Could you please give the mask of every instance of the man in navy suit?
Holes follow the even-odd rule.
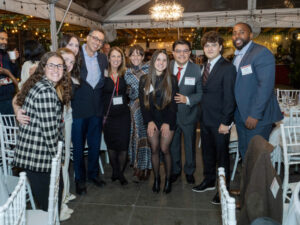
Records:
[[[206,64],[202,75],[203,93],[201,101],[200,119],[201,141],[202,145],[203,171],[204,178],[200,185],[196,186],[192,190],[196,192],[203,192],[215,189],[216,175],[216,166],[225,168],[225,170],[227,181],[227,185],[229,188],[230,176],[230,172],[229,147],[230,130],[234,115],[236,104],[235,105],[234,89],[236,74],[235,67],[228,61],[223,58],[221,54],[223,49],[223,39],[220,34],[214,31],[211,31],[204,34],[201,40],[204,52],[209,61]],[[220,203],[218,192],[211,202],[215,205]]]
[[[242,158],[244,158],[251,138],[256,135],[261,135],[268,141],[272,128],[272,124],[283,119],[283,117],[274,93],[275,73],[275,60],[273,54],[265,47],[257,44],[252,41],[253,36],[251,27],[245,23],[238,23],[233,27],[232,39],[233,43],[237,50],[235,52],[235,57],[233,61],[237,71],[237,76],[235,86],[235,95],[237,106],[235,113],[235,118],[238,135],[239,144],[239,148]]]
[[[102,53],[98,52],[104,41],[104,31],[100,29],[94,29],[96,30],[91,30],[87,37],[87,42],[81,47],[80,55],[82,60],[80,74],[81,82],[79,87],[75,89],[72,101],[72,114],[73,118],[72,131],[72,140],[74,149],[73,153],[76,189],[76,193],[80,195],[87,192],[85,184],[86,178],[86,170],[83,157],[86,139],[88,146],[88,169],[87,173],[88,179],[101,188],[106,183],[98,177],[99,173],[99,161],[100,140],[102,128],[102,116],[103,106],[101,97],[102,93],[102,88],[104,84],[104,71],[107,67],[107,57]]]

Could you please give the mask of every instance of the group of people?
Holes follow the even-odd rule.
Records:
[[[236,124],[239,142],[239,150],[243,159],[250,139],[258,134],[268,139],[274,122],[281,120],[282,116],[274,93],[275,67],[274,57],[268,49],[253,42],[251,27],[245,23],[237,23],[233,28],[232,41],[236,48],[235,57],[232,63],[222,57],[223,40],[219,33],[211,31],[204,34],[201,41],[207,61],[202,67],[190,61],[191,45],[187,40],[178,40],[173,43],[172,50],[174,60],[170,62],[165,50],[156,50],[149,62],[144,63],[145,52],[141,46],[135,45],[129,49],[129,58],[130,64],[127,69],[124,52],[118,47],[111,47],[106,55],[99,51],[105,42],[105,32],[100,29],[91,30],[87,36],[86,43],[81,46],[78,38],[74,35],[64,35],[59,42],[59,49],[55,52],[48,52],[39,57],[29,59],[34,67],[27,68],[29,75],[23,80],[17,95],[13,97],[16,86],[18,82],[15,78],[14,61],[9,60],[6,50],[8,36],[4,30],[0,30],[0,80],[10,80],[0,84],[0,112],[5,114],[12,113],[12,103],[20,127],[14,162],[14,165],[26,171],[34,195],[41,209],[47,210],[51,164],[51,160],[56,154],[58,140],[65,140],[63,163],[60,202],[62,220],[69,217],[72,212],[65,203],[77,197],[69,192],[69,176],[68,172],[71,140],[73,144],[73,163],[75,175],[76,193],[80,195],[87,193],[86,180],[101,188],[106,184],[99,176],[99,155],[101,136],[103,130],[112,169],[111,181],[118,180],[122,186],[128,183],[124,173],[128,159],[130,164],[134,169],[134,176],[141,180],[148,179],[150,170],[153,169],[154,179],[152,189],[157,194],[161,189],[160,162],[164,162],[165,178],[163,190],[166,194],[172,192],[172,185],[184,171],[187,183],[195,184],[194,176],[196,165],[196,124],[200,120],[203,165],[203,182],[191,189],[197,193],[215,189],[216,183],[216,166],[225,168],[228,188],[230,181],[229,141],[232,124]],[[88,165],[86,170],[83,151],[88,144]],[[185,162],[182,168],[181,146],[184,145]],[[211,202],[216,204],[220,202],[218,192]]]

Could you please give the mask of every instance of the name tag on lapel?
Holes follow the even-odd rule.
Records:
[[[123,104],[123,100],[122,97],[114,97],[113,100],[113,105],[122,105]]]
[[[184,85],[195,85],[195,78],[191,77],[185,77]]]
[[[253,73],[251,65],[250,64],[242,67],[241,68],[242,75],[247,75]]]

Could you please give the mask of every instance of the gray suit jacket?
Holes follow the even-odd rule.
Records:
[[[199,108],[198,105],[200,103],[202,95],[202,86],[201,71],[201,67],[198,65],[194,63],[190,62],[188,62],[188,64],[179,86],[179,93],[183,95],[188,97],[190,102],[190,105],[182,104],[178,104],[177,119],[177,123],[183,125],[189,125],[197,122],[197,117]],[[187,78],[194,78],[195,80],[195,85],[185,85],[185,79]],[[172,74],[173,74],[174,68],[174,61],[171,61],[170,68]]]
[[[238,110],[244,123],[249,116],[250,116],[259,120],[257,126],[264,126],[279,121],[283,118],[274,92],[275,74],[275,60],[273,54],[265,47],[257,44],[253,42],[243,57],[238,69],[235,87],[235,96]],[[241,73],[244,68],[244,75]],[[249,71],[245,71],[246,67]]]

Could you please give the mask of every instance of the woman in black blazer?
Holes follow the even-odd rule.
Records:
[[[174,99],[176,92],[178,92],[178,87],[176,78],[169,73],[169,58],[165,51],[159,50],[154,52],[151,60],[149,70],[149,74],[141,77],[139,85],[139,98],[144,122],[147,128],[147,136],[151,146],[152,154],[152,162],[155,178],[152,190],[158,193],[160,190],[160,182],[159,167],[160,163],[159,156],[159,148],[163,152],[164,156],[165,169],[166,173],[166,179],[164,188],[164,192],[167,193],[171,192],[171,184],[170,180],[171,170],[171,157],[169,147],[173,137],[176,123],[176,119],[177,105]]]

